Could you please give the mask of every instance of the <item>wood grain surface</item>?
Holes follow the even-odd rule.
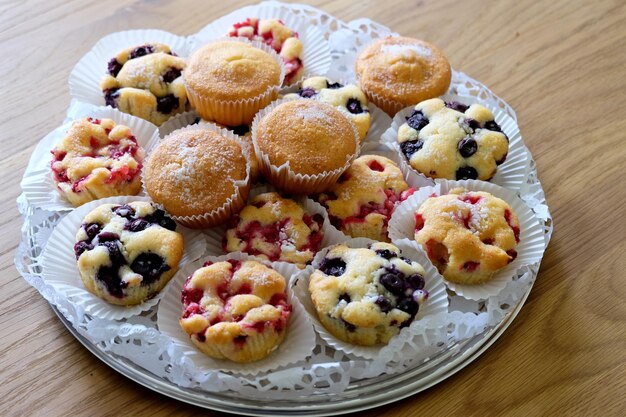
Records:
[[[431,41],[443,49],[454,67],[485,83],[516,110],[524,140],[534,155],[555,223],[555,231],[530,298],[509,330],[471,366],[427,391],[381,408],[358,414],[363,416],[538,415],[587,416],[626,416],[626,188],[621,179],[626,162],[626,1],[457,1],[447,0],[401,1],[312,1],[310,2],[343,20],[370,17],[402,34]],[[63,120],[69,101],[67,80],[73,65],[102,37],[111,32],[136,28],[158,28],[184,35],[192,34],[214,19],[243,5],[246,1],[80,1],[33,0],[0,2],[1,160],[2,196],[0,203],[0,416],[155,416],[220,415],[159,395],[121,376],[90,354],[63,326],[45,300],[18,275],[12,260],[21,235],[21,220],[14,202],[20,193],[19,182],[36,143]]]

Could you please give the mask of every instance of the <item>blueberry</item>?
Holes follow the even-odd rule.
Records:
[[[150,54],[154,52],[154,48],[152,46],[148,45],[144,45],[137,47],[132,51],[131,52],[129,56],[129,59],[133,59]]]
[[[405,257],[401,257],[401,259],[405,262],[410,265],[412,265],[412,261],[409,258]]]
[[[83,227],[90,241],[91,240],[101,231],[102,225],[98,223],[91,223],[83,225]]]
[[[346,267],[346,263],[340,258],[336,258],[332,259],[324,258],[320,266],[319,270],[323,272],[323,273],[327,275],[338,276],[342,275],[345,271]]]
[[[310,88],[303,88],[305,89],[300,89],[298,93],[301,97],[306,98],[310,98],[316,95],[316,91],[314,89]]]
[[[501,127],[493,120],[485,123],[484,128],[488,130],[494,131],[501,132]]]
[[[105,246],[109,253],[109,257],[112,263],[112,267],[116,267],[118,268],[123,265],[126,264],[126,260],[120,250],[118,243],[120,241],[107,241],[103,242],[100,242],[99,246]]]
[[[126,204],[123,205],[114,207],[113,206],[112,210],[114,213],[120,216],[128,219],[135,214],[135,210],[130,206]]]
[[[170,93],[168,96],[162,97],[157,98],[157,111],[163,114],[169,114],[175,109],[179,108],[179,101],[177,97]]]
[[[348,111],[353,114],[360,114],[364,112],[364,111],[361,105],[360,101],[354,98],[350,98],[349,100],[348,98],[347,104],[346,106]]]
[[[142,285],[148,285],[158,280],[162,273],[169,270],[170,266],[166,264],[164,259],[159,255],[152,253],[142,253],[136,257],[130,266],[133,271],[143,276]]]
[[[405,156],[409,159],[413,156],[412,155],[419,151],[423,146],[423,141],[418,139],[418,140],[407,141],[405,142],[400,143],[400,147]]]
[[[114,108],[118,107],[117,106],[117,99],[119,95],[119,89],[117,88],[110,88],[112,89],[107,89],[103,90],[103,91],[105,98],[105,104]]]
[[[380,277],[380,283],[389,291],[394,294],[402,294],[405,288],[405,284],[403,278],[399,274],[399,270],[398,273],[389,272],[384,274]]]
[[[123,289],[127,287],[128,284],[122,281],[119,275],[119,266],[107,267],[109,266],[103,266],[99,268],[96,274],[96,279],[101,281],[106,287],[108,292],[113,296],[120,298],[124,297]]]
[[[390,300],[381,295],[375,300],[375,304],[379,306],[381,312],[385,313],[389,312],[393,308],[391,304]]]
[[[334,83],[327,82],[327,88],[332,89],[336,89],[341,88],[344,86],[338,82]]]
[[[164,211],[160,209],[156,209],[152,214],[145,217],[145,220],[152,223],[155,223],[169,230],[174,231],[176,230],[176,225],[175,221],[170,218],[171,217],[166,216]]]
[[[470,137],[466,137],[459,141],[458,145],[458,149],[461,155],[465,158],[469,157],[476,153],[478,146],[476,140]]]
[[[351,298],[349,294],[345,293],[343,293],[339,295],[338,299],[339,303],[341,301],[346,301],[344,302],[349,303],[351,302]]]
[[[139,218],[130,221],[125,224],[124,229],[127,230],[134,232],[137,232],[145,230],[146,228],[150,226],[150,223],[143,219]]]
[[[480,128],[480,124],[474,119],[468,118],[464,120],[470,128],[475,131],[476,129]]]
[[[103,232],[98,235],[99,242],[102,243],[102,242],[115,241],[119,240],[119,235],[116,234],[111,232]]]
[[[472,167],[460,167],[456,172],[456,180],[474,179],[478,179],[478,174],[476,170]]]
[[[400,309],[400,310],[405,312],[411,316],[412,319],[417,313],[419,309],[419,306],[417,302],[416,302],[411,298],[404,298],[397,304],[396,308]]]
[[[412,114],[408,117],[406,117],[407,124],[412,128],[419,131],[429,123],[428,118],[419,110],[414,110]]]
[[[111,76],[116,77],[121,69],[122,69],[122,65],[116,58],[112,58],[108,63],[107,67],[108,71],[108,72]]]
[[[344,325],[349,332],[355,332],[356,330],[356,326],[342,319]]]
[[[174,67],[170,67],[167,71],[165,71],[162,75],[164,82],[169,83],[171,83],[176,79],[181,76],[182,72],[180,69]]]
[[[380,249],[375,251],[376,254],[385,259],[389,260],[395,257],[397,257],[397,254],[387,249]]]
[[[89,250],[93,249],[93,245],[92,245],[88,242],[83,240],[78,242],[74,245],[74,250],[76,258],[78,259],[83,252]]]
[[[415,274],[408,277],[407,280],[410,284],[410,285],[413,289],[414,290],[419,290],[423,289],[425,285],[425,281],[422,275],[420,274]]]
[[[468,106],[458,102],[454,101],[450,102],[445,102],[445,106],[453,110],[460,111],[458,112],[464,113],[468,108]]]

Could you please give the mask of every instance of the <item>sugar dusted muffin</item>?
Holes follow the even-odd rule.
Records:
[[[322,216],[318,214],[311,216],[297,203],[290,199],[283,198],[277,193],[271,192],[258,195],[250,200],[249,204],[236,216],[232,220],[231,227],[226,232],[224,239],[224,250],[228,252],[240,251],[272,261],[282,261],[294,263],[301,267],[309,264],[320,247],[323,237],[322,225],[324,220]]]
[[[232,126],[224,126],[224,127],[240,137],[245,148],[249,155],[250,167],[250,183],[253,184],[259,181],[261,175],[259,169],[259,164],[257,159],[252,141],[252,137],[249,125]]]
[[[404,179],[403,174],[394,162],[382,156],[374,155],[365,155],[356,159],[327,193],[323,193],[318,196],[318,201],[326,207],[332,224],[343,232],[353,237],[366,237],[374,240],[389,241],[387,233],[387,225],[396,206],[410,196],[415,190],[408,185]]]
[[[85,118],[74,122],[61,142],[52,150],[53,158],[51,165],[52,174],[61,195],[76,207],[93,200],[107,197],[123,195],[136,195],[141,189],[140,172],[143,166],[144,150],[138,144],[130,129],[123,125],[116,125],[113,120]]]
[[[173,276],[183,255],[184,243],[182,235],[176,232],[176,223],[162,211],[149,202],[132,202],[124,205],[106,204],[102,205],[93,210],[84,218],[83,223],[77,233],[74,249],[81,278],[87,290],[93,294],[112,304],[121,305],[135,305],[155,296]]]
[[[242,363],[253,362],[264,358],[277,348],[285,338],[292,307],[287,301],[285,278],[270,267],[256,261],[244,261],[230,260],[226,262],[209,263],[197,270],[188,278],[183,287],[181,299],[183,304],[182,316],[179,322],[184,331],[189,334],[192,342],[201,351],[212,358],[229,360]]]
[[[505,161],[508,151],[508,139],[494,119],[493,113],[479,104],[466,105],[456,102],[445,102],[440,99],[432,99],[418,103],[410,116],[406,117],[406,123],[400,126],[397,138],[401,151],[414,169],[431,178],[442,178],[454,180],[473,179],[488,181],[495,175],[497,167]]]
[[[298,97],[307,98],[314,98],[320,101],[334,106],[347,114],[357,128],[361,141],[364,140],[371,125],[371,119],[366,96],[357,86],[350,84],[344,85],[338,82],[333,82],[325,77],[312,77],[304,80],[301,87],[298,92],[286,95],[285,98],[294,98]]]
[[[181,75],[185,67],[185,60],[175,55],[166,44],[150,43],[139,46],[128,48],[120,52],[108,62],[108,74],[101,80],[101,86],[105,99],[106,104],[122,111],[147,120],[159,126],[172,116],[185,111],[187,106],[187,96]]]
[[[302,75],[304,71],[303,58],[303,45],[299,38],[298,33],[286,26],[281,20],[275,19],[269,19],[249,18],[242,22],[235,23],[230,30],[228,35],[232,37],[243,37],[253,40],[259,40],[264,42],[275,50],[283,60],[285,67],[285,83],[290,84],[299,79]]]
[[[506,202],[486,192],[453,189],[449,194],[428,198],[418,209],[415,216],[415,240],[424,247],[430,259],[447,281],[462,284],[479,284],[489,281],[496,272],[518,257],[515,248],[520,238],[520,225],[517,216]]]
[[[387,37],[371,44],[358,57],[356,63],[356,71],[360,86],[371,101],[391,116],[406,107],[422,101],[442,95],[447,91],[451,81],[451,69],[449,63],[441,51],[433,45],[421,40],[403,37]]]
[[[321,322],[328,331],[341,340],[354,344],[367,346],[386,343],[414,320],[420,306],[428,297],[428,293],[425,289],[424,268],[416,262],[401,256],[400,250],[392,244],[377,242],[369,248],[350,248],[341,244],[332,247],[310,278],[309,291]]]

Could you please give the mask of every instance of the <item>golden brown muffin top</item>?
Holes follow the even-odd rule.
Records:
[[[282,83],[281,74],[281,69],[278,59],[266,52],[247,43],[236,41],[217,41],[204,46],[192,54],[189,60],[184,75],[186,86],[195,90],[199,93],[208,95],[217,100],[235,100],[256,97],[266,92],[269,88],[278,86]]]
[[[357,152],[359,140],[358,133],[348,118],[333,106],[312,100],[303,99],[284,102],[275,107],[259,121],[256,131],[256,142],[260,150],[269,157],[271,163],[277,167],[289,162],[292,171],[298,174],[314,175],[341,168]]]
[[[235,192],[237,186],[247,179],[247,160],[238,141],[207,129],[199,127],[178,130],[167,136],[152,153],[145,167],[145,184],[148,192],[154,201],[163,205],[167,211],[176,216],[188,216],[205,214],[221,207]]]

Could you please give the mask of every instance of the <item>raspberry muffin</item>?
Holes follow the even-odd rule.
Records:
[[[61,195],[76,207],[93,200],[107,197],[123,195],[136,195],[141,189],[140,172],[143,166],[144,150],[138,144],[130,129],[123,125],[117,125],[112,119],[99,119],[85,118],[74,122],[63,139],[52,151],[51,168],[54,180]]]
[[[516,246],[519,242],[520,232],[519,220],[508,203],[486,192],[468,191],[461,189],[453,189],[449,194],[436,197],[430,197],[420,206],[415,215],[415,240],[424,247],[429,258],[447,281],[462,284],[479,284],[489,281],[495,273],[517,257]]]
[[[331,222],[336,228],[353,237],[366,237],[374,240],[389,241],[387,233],[387,225],[396,206],[402,201],[406,200],[415,190],[406,183],[402,173],[395,163],[387,158],[376,155],[365,155],[356,159],[327,193],[322,193],[316,199],[327,208]]]
[[[281,20],[275,19],[269,19],[249,18],[242,22],[235,23],[230,30],[228,35],[232,37],[244,37],[250,40],[258,40],[263,42],[272,47],[284,62],[285,68],[285,82],[287,85],[292,83],[300,78],[304,72],[303,59],[303,45],[299,38],[298,33],[287,27]]]
[[[172,116],[185,111],[187,106],[187,96],[182,77],[182,73],[185,68],[185,60],[175,55],[166,44],[151,43],[125,49],[112,58],[108,64],[108,74],[101,80],[101,86],[105,99],[106,104],[125,112],[149,121],[159,126]]]
[[[285,278],[270,267],[255,261],[228,260],[230,261],[213,263],[208,262],[189,277],[183,287],[181,299],[183,306],[182,316],[179,322],[182,328],[190,337],[193,344],[206,355],[216,359],[225,359],[242,363],[257,361],[264,358],[277,348],[285,338],[292,307],[287,301]]]
[[[277,97],[279,89],[284,79],[284,69],[281,58],[269,47],[258,48],[249,43],[233,40],[223,40],[210,43],[194,52],[188,61],[184,76],[184,80],[191,105],[203,119],[230,126],[237,126],[243,124],[250,124],[258,110],[264,107]]]
[[[399,333],[400,329],[409,325],[414,319],[421,305],[428,297],[428,293],[425,289],[424,268],[416,262],[401,256],[400,250],[392,244],[379,242],[373,244],[368,248],[350,248],[341,244],[332,247],[310,278],[309,291],[321,322],[328,331],[341,340],[354,344],[367,346],[388,343],[391,338]]]
[[[174,131],[162,140],[147,160],[144,175],[144,182],[147,192],[154,201],[160,204],[180,222],[190,227],[199,228],[210,227],[224,222],[243,207],[249,190],[249,166],[248,157],[239,139],[224,130],[217,131],[205,126],[191,126]]]
[[[449,63],[441,51],[433,45],[421,40],[403,37],[388,37],[377,41],[366,48],[358,57],[356,63],[356,72],[360,86],[371,101],[386,112],[392,117],[401,109],[419,102],[442,95],[447,91],[451,81],[451,69]]]
[[[347,167],[349,162],[356,156],[359,148],[359,137],[355,127],[344,114],[332,106],[318,101],[300,99],[279,102],[260,113],[253,125],[253,141],[262,173],[274,186],[289,193],[300,194],[319,193],[329,188]]]
[[[92,211],[84,218],[83,223],[77,233],[74,249],[82,281],[89,292],[112,304],[121,305],[135,305],[155,296],[168,282],[176,271],[183,254],[184,244],[182,235],[176,232],[176,223],[153,204],[148,202],[134,202],[123,205],[103,204]]]
[[[223,240],[224,250],[228,252],[240,251],[272,261],[281,261],[290,262],[302,267],[310,263],[320,247],[323,237],[322,227],[324,219],[320,214],[310,215],[298,204],[290,199],[283,198],[277,193],[272,192],[259,195],[250,200],[249,204],[236,216],[231,220],[231,227],[227,230]]]
[[[371,125],[371,119],[366,96],[357,86],[350,84],[344,85],[337,82],[331,82],[328,78],[322,77],[312,77],[303,81],[301,88],[298,92],[286,95],[285,98],[314,98],[323,102],[334,106],[347,114],[356,126],[360,137],[361,142],[364,140]]]
[[[414,169],[431,178],[442,178],[454,180],[473,179],[488,181],[495,175],[497,167],[505,161],[508,151],[508,138],[494,120],[493,114],[486,108],[478,104],[466,105],[456,102],[445,102],[440,99],[431,99],[418,104],[410,116],[406,118],[406,123],[400,126],[397,138],[401,151]]]

